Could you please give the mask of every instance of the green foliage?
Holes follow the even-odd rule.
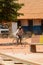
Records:
[[[18,18],[16,17],[22,15],[22,13],[18,13],[19,9],[21,9],[23,5],[24,4],[20,4],[16,1],[18,0],[0,0],[0,21],[4,20],[9,21],[14,21]]]

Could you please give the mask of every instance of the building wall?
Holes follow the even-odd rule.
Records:
[[[21,19],[21,24],[24,30],[24,31],[28,31],[28,20],[26,19],[22,20]]]
[[[21,25],[24,26],[28,26],[28,22],[25,18],[24,20],[21,20]]]
[[[39,19],[34,19],[33,22],[33,26],[35,26],[39,25],[40,27],[41,23],[41,20]]]
[[[35,20],[33,20],[33,32],[39,34],[41,34],[41,20],[39,19]]]
[[[29,25],[30,21],[27,20],[29,19],[23,19],[25,20],[21,20],[21,24],[24,30],[27,31],[32,31],[34,33],[41,33],[41,20],[39,19],[33,19],[33,24],[31,25]]]

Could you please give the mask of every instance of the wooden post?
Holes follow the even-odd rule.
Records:
[[[32,52],[36,52],[36,45],[30,45],[30,51]]]

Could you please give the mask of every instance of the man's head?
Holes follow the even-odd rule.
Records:
[[[20,29],[23,27],[19,26],[19,30]]]

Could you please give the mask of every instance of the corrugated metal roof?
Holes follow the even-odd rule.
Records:
[[[23,18],[27,19],[31,19],[34,18],[32,19],[36,18],[34,19],[39,18],[39,19],[42,18],[43,20],[43,0],[19,0],[19,3],[24,3],[24,5],[20,10],[19,12],[24,13],[24,16],[17,17],[19,18],[17,19],[25,19]]]

